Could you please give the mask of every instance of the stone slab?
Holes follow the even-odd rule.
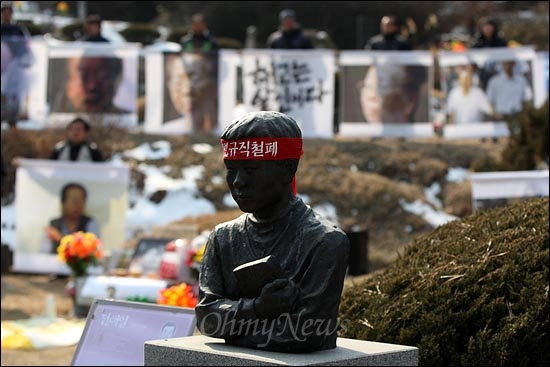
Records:
[[[310,353],[299,354],[272,352],[227,345],[223,339],[213,338],[200,335],[195,336],[158,340],[146,341],[144,345],[144,366],[151,366],[268,366],[285,365],[300,366],[321,365],[344,366],[418,366],[418,348],[414,347],[344,338],[337,338],[337,348]]]

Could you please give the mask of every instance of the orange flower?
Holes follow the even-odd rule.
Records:
[[[184,282],[159,291],[160,295],[157,300],[157,304],[161,304],[174,306],[187,307],[194,308],[197,303],[197,299],[195,295],[191,286]]]
[[[62,237],[60,244],[57,249],[58,258],[69,266],[73,272],[75,276],[81,276],[86,274],[87,269],[90,264],[97,264],[97,260],[102,259],[102,242],[93,233],[80,231]]]

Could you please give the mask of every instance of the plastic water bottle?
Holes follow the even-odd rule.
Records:
[[[48,319],[52,319],[52,320],[57,318],[57,313],[56,300],[54,295],[50,293],[46,296],[46,308],[45,306],[46,312],[46,316]]]

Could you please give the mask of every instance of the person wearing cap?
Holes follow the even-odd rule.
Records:
[[[297,196],[295,176],[303,150],[301,130],[293,119],[283,113],[272,111],[250,112],[232,121],[220,135],[226,169],[226,180],[232,196],[244,214],[233,220],[217,225],[208,237],[199,278],[199,302],[195,309],[198,327],[202,334],[212,337],[223,338],[227,344],[270,351],[299,353],[335,348],[338,328],[338,309],[349,257],[349,242],[345,233],[313,210]],[[255,276],[237,277],[237,270],[250,265],[252,273],[257,268]],[[260,283],[256,289],[249,286],[253,283]]]
[[[110,42],[109,40],[102,36],[101,31],[101,26],[102,20],[100,16],[96,14],[92,14],[87,17],[84,26],[84,35],[76,41],[91,42]]]
[[[268,48],[277,49],[314,49],[312,39],[303,32],[300,25],[297,20],[294,10],[290,9],[283,9],[279,14],[280,28],[269,36],[267,42]]]

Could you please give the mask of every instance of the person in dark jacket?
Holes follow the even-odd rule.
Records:
[[[88,136],[90,129],[90,124],[85,120],[83,118],[77,117],[69,123],[68,128],[67,126],[68,137],[65,141],[61,141],[57,143],[49,159],[68,161],[77,161],[100,162],[104,161],[104,158],[100,150],[96,144],[88,141]]]
[[[31,37],[27,28],[19,24],[13,23],[13,6],[11,2],[7,1],[1,2],[1,43],[2,47],[1,70],[1,116],[2,120],[6,120],[11,129],[16,129],[17,122],[22,112],[22,106],[28,92],[29,86],[29,68],[35,60],[30,47],[30,41]]]
[[[94,15],[89,15],[86,19],[84,26],[84,30],[85,34],[77,40],[79,41],[88,42],[110,42],[109,40],[102,36],[101,31],[101,26],[102,20],[99,15],[93,14]]]
[[[507,47],[508,43],[506,40],[499,35],[499,31],[497,23],[494,20],[484,17],[479,20],[478,25],[478,29],[479,33],[477,35],[474,43],[471,48],[502,47]]]
[[[274,49],[314,49],[312,39],[303,32],[300,25],[297,21],[295,12],[291,9],[284,9],[279,13],[280,29],[269,36],[267,42],[267,47]]]
[[[507,47],[508,43],[505,39],[499,36],[499,31],[498,24],[493,20],[487,17],[481,17],[478,22],[478,33],[476,36],[475,41],[471,47],[474,48],[484,48]],[[497,75],[497,63],[491,60],[487,60],[481,67],[479,73],[479,84],[481,88],[485,90],[487,88],[488,82],[493,76]]]
[[[411,46],[399,33],[399,28],[396,17],[391,15],[382,17],[380,24],[381,33],[370,38],[365,46],[365,49],[370,50],[411,50]]]
[[[218,46],[215,40],[211,35],[204,17],[203,14],[197,13],[192,16],[191,33],[187,34],[181,38],[180,42],[183,52],[199,52],[206,53],[218,50]]]

